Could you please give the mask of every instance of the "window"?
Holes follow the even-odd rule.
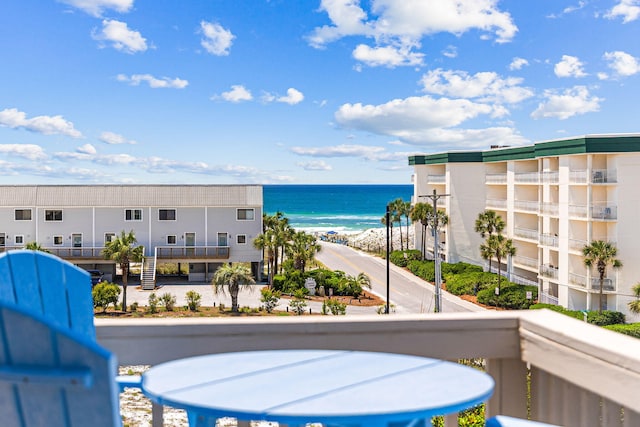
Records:
[[[237,220],[254,220],[254,209],[250,208],[252,209],[237,209]]]
[[[45,210],[45,221],[62,221],[62,210]]]
[[[63,245],[63,236],[53,236],[53,244],[57,246],[62,245]]]
[[[15,212],[15,220],[18,221],[31,221],[32,219],[32,213],[31,209],[16,209]]]
[[[104,240],[105,246],[116,238],[116,234],[114,233],[105,233],[104,238]]]
[[[168,235],[167,238],[167,244],[170,245],[176,245],[177,241],[177,236],[175,235]]]
[[[236,240],[237,240],[237,244],[246,244],[247,242],[246,235],[237,235]]]
[[[159,220],[162,221],[175,221],[176,219],[176,210],[174,209],[160,209],[159,212]]]
[[[16,235],[14,239],[15,239],[15,244],[18,245],[23,245],[24,243],[24,236],[22,235]]]
[[[125,209],[125,220],[128,221],[142,221],[142,209]]]

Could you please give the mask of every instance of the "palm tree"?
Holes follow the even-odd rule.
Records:
[[[321,250],[321,247],[314,236],[303,231],[300,231],[293,234],[291,241],[287,249],[287,256],[293,260],[295,268],[303,272],[305,271],[306,264],[314,259],[316,254]]]
[[[405,207],[405,203],[400,197],[390,203],[390,211],[392,224],[397,222],[399,226],[401,251],[404,250],[404,243],[402,229],[402,217],[404,214]]]
[[[584,246],[582,251],[584,258],[584,264],[588,267],[595,265],[599,274],[599,293],[600,297],[599,306],[599,313],[603,310],[605,305],[603,289],[604,287],[604,279],[606,275],[606,269],[609,264],[614,268],[622,267],[622,262],[615,258],[617,254],[617,248],[611,243],[599,240],[591,241],[591,244]]]
[[[273,286],[273,276],[275,273],[275,257],[278,249],[276,244],[275,237],[275,232],[271,229],[267,229],[264,233],[259,235],[255,238],[253,243],[255,248],[266,251],[267,255],[268,282],[269,286]]]
[[[135,246],[137,241],[133,230],[128,233],[122,230],[120,235],[112,239],[101,252],[106,259],[110,259],[118,263],[122,271],[123,283],[123,298],[122,307],[123,311],[127,312],[127,306],[126,302],[128,278],[131,262],[141,262],[144,255],[144,246]]]
[[[414,223],[421,223],[421,248],[420,248],[423,261],[425,258],[425,251],[426,232],[428,225],[428,221],[429,215],[433,210],[432,206],[426,203],[419,202],[415,204],[411,210],[410,215],[411,221]]]
[[[504,229],[506,224],[502,217],[498,215],[495,211],[489,210],[479,213],[475,223],[475,231],[479,233],[483,239],[484,238],[496,234],[501,234]],[[489,261],[489,271],[491,272],[492,255],[487,257],[487,251],[483,250],[481,245],[481,257]]]
[[[38,243],[34,241],[32,242],[28,242],[24,247],[24,249],[38,251],[49,253],[51,252],[47,250]]]
[[[251,285],[255,284],[255,280],[252,275],[250,268],[246,265],[242,264],[232,264],[226,263],[217,269],[212,280],[213,289],[215,294],[225,294],[225,288],[226,286],[232,301],[232,312],[236,313],[239,311],[238,302],[238,294],[241,289],[251,289]]]
[[[512,240],[507,238],[500,234],[493,234],[488,237],[486,243],[481,246],[481,253],[485,254],[490,257],[495,257],[498,262],[498,293],[500,292],[501,280],[501,260],[509,256],[514,256],[516,253],[516,248],[513,244]]]
[[[390,217],[388,226],[389,228],[389,238],[390,250],[393,251],[393,214],[390,208],[390,213],[389,217]],[[387,226],[386,215],[381,218],[381,223],[386,226]]]
[[[638,283],[632,287],[632,290],[636,298],[634,301],[630,301],[628,304],[629,309],[632,313],[639,314],[640,312],[640,283]]]

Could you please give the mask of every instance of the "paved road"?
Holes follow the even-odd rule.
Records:
[[[318,260],[332,270],[341,270],[350,275],[356,275],[363,272],[371,278],[372,291],[386,300],[386,263],[383,259],[366,254],[344,245],[324,242],[320,242],[322,249],[316,256]],[[395,306],[395,313],[426,313],[433,312],[435,303],[434,286],[416,277],[412,274],[392,264],[390,268],[390,303]],[[482,311],[482,308],[443,291],[442,296],[442,312]]]

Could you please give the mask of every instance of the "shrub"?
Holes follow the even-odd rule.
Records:
[[[307,307],[307,303],[305,298],[306,296],[306,289],[298,289],[294,294],[294,298],[290,301],[289,305],[292,309],[297,315],[302,315]]]
[[[118,303],[119,297],[121,290],[119,286],[113,283],[101,282],[93,287],[92,291],[92,295],[93,303],[94,308],[100,307],[104,313],[109,305],[113,304],[115,308]]]
[[[149,296],[148,301],[148,312],[152,314],[157,312],[157,311],[159,300],[155,293],[151,293]]]
[[[615,324],[604,326],[604,328],[617,332],[625,334],[636,338],[640,338],[640,323],[634,323],[632,324]]]
[[[186,293],[186,296],[187,306],[190,311],[197,311],[200,306],[201,302],[201,296],[198,292],[194,291],[191,290]]]
[[[435,265],[433,261],[419,261],[415,260],[411,261],[407,264],[407,268],[415,275],[429,282],[435,282]]]
[[[322,309],[322,314],[326,316],[329,312],[333,315],[346,315],[347,304],[333,299],[328,299],[323,302]]]
[[[455,295],[476,295],[479,291],[490,288],[494,289],[494,286],[497,281],[497,275],[487,272],[481,272],[468,271],[466,272],[456,274],[451,272],[445,275],[446,287],[447,291]]]
[[[483,272],[483,268],[480,266],[472,264],[461,262],[451,264],[442,262],[441,265],[442,275],[453,274],[461,274],[465,273],[478,272],[478,273]]]
[[[477,295],[478,302],[482,304],[508,309],[526,309],[530,307],[537,298],[537,286],[524,286],[511,283],[504,283],[501,287],[500,295],[495,295],[495,287],[492,287],[479,291]],[[527,290],[532,293],[532,299],[527,299],[526,295]]]
[[[593,311],[587,312],[587,321],[592,324],[600,326],[604,326],[618,324],[625,324],[625,316],[622,312],[605,310],[601,312]]]
[[[274,291],[268,288],[262,288],[261,291],[261,296],[260,300],[263,305],[264,310],[268,313],[272,313],[279,301],[281,294],[279,291]]]
[[[160,300],[161,304],[164,306],[166,311],[173,311],[176,301],[176,297],[169,293],[165,293],[161,295]]]
[[[133,302],[130,306],[130,308],[132,312],[136,312],[138,310],[139,304],[138,302]]]
[[[415,260],[421,260],[422,256],[420,250],[407,250],[403,251],[395,251],[391,252],[390,257],[390,262],[401,267],[406,267],[409,262]]]

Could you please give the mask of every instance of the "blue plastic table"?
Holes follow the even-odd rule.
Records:
[[[350,425],[385,426],[391,423],[409,424],[415,421],[456,412],[486,401],[493,393],[494,381],[490,376],[478,370],[455,363],[430,358],[384,353],[349,351],[282,350],[231,353],[203,356],[178,360],[154,366],[142,376],[142,388],[145,394],[157,403],[187,410],[191,427],[210,425],[212,419],[223,417],[234,417],[240,420],[262,420],[294,425],[317,422],[327,425]]]

